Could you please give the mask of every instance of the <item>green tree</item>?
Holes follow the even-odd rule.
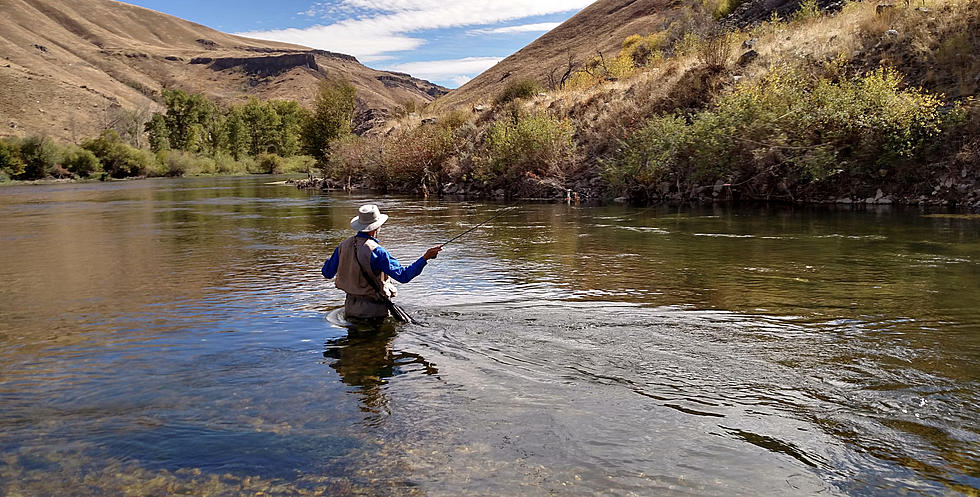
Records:
[[[164,114],[154,113],[149,121],[145,125],[145,130],[148,136],[150,148],[153,152],[157,152],[170,149],[169,132],[167,126],[166,118]]]
[[[351,133],[356,102],[356,90],[352,85],[346,82],[324,81],[319,85],[316,96],[313,111],[305,121],[302,130],[302,147],[304,152],[312,156],[321,164],[325,164],[329,149],[330,141]]]
[[[253,98],[244,106],[243,112],[246,125],[250,131],[251,137],[249,151],[251,155],[256,156],[274,151],[277,141],[278,129],[281,124],[281,120],[274,107]]]
[[[275,144],[275,153],[283,157],[290,157],[297,154],[300,150],[300,140],[303,122],[306,118],[306,114],[296,101],[272,101],[267,104],[274,109],[280,120],[280,125],[277,130]]]
[[[207,139],[202,129],[193,129],[194,125],[203,126],[209,119],[211,114],[217,110],[215,105],[203,95],[189,94],[181,90],[164,90],[163,94],[167,110],[165,118],[170,146],[178,149],[191,151],[201,146],[202,141]]]
[[[185,142],[182,148],[185,151],[193,153],[197,153],[202,151],[207,141],[207,133],[202,124],[198,123],[192,123],[188,129],[185,138]]]
[[[226,126],[226,116],[215,106],[212,112],[210,112],[202,126],[203,137],[201,150],[205,152],[212,157],[216,157],[222,150],[226,148],[227,137]]]
[[[239,161],[248,154],[250,145],[251,135],[245,120],[243,108],[239,106],[233,106],[228,111],[225,117],[225,150],[233,157],[235,161]]]

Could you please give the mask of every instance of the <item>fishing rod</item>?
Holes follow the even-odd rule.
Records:
[[[502,208],[501,211],[491,217],[476,225],[457,235],[451,239],[446,242],[441,244],[440,247],[442,247],[458,239],[482,226],[497,218],[501,216],[509,210],[516,207],[516,203],[509,206]]]

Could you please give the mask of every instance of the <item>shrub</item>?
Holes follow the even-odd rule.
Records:
[[[281,157],[275,154],[262,153],[256,157],[256,169],[263,174],[281,174],[285,172],[286,168],[286,161]]]
[[[63,151],[51,139],[46,137],[33,136],[20,141],[19,155],[25,166],[23,171],[17,178],[27,180],[40,179],[53,173],[63,159]]]
[[[664,176],[675,169],[681,153],[689,144],[689,137],[687,132],[687,122],[684,117],[675,115],[666,115],[653,118],[631,138],[630,142],[621,151],[618,161],[614,167],[607,167],[604,172],[605,179],[615,186],[627,186],[632,183],[643,185],[652,185],[662,180]]]
[[[215,174],[228,174],[243,175],[248,173],[245,162],[237,161],[231,155],[225,154],[220,154],[214,159],[215,163]]]
[[[335,180],[344,185],[345,189],[349,190],[353,188],[354,184],[360,181],[368,171],[376,172],[380,162],[378,148],[374,143],[377,139],[368,139],[352,134],[338,138],[331,142],[330,147],[331,152],[326,163],[321,165],[324,176]]]
[[[816,0],[801,0],[798,10],[793,13],[790,19],[795,22],[805,22],[811,19],[814,19],[820,16],[820,9]]]
[[[563,88],[569,90],[573,91],[585,89],[596,86],[605,80],[597,74],[586,71],[577,71],[569,78]]]
[[[82,148],[91,151],[102,164],[104,171],[113,177],[120,178],[125,177],[144,176],[152,173],[156,173],[160,165],[155,156],[148,151],[134,148],[124,143],[115,131],[109,130],[103,132],[98,138],[87,140],[82,143]]]
[[[469,121],[470,114],[462,112],[452,112],[439,116],[436,123],[398,129],[383,136],[367,137],[348,136],[340,138],[331,143],[331,153],[328,161],[322,168],[324,175],[339,182],[347,189],[362,180],[369,180],[375,187],[385,190],[412,191],[424,194],[437,191],[441,183],[449,177],[457,177],[461,157],[471,153],[476,129]]]
[[[60,164],[56,164],[48,171],[48,175],[54,178],[62,179],[71,178],[74,176],[70,171],[65,168]]]
[[[674,53],[678,55],[685,56],[693,55],[697,54],[703,43],[703,38],[691,32],[685,32],[677,41],[674,46]]]
[[[748,0],[719,0],[714,6],[712,13],[715,18],[719,19],[730,14],[747,1]]]
[[[569,120],[559,120],[543,114],[538,114],[521,117],[515,120],[499,121],[490,128],[487,137],[487,149],[490,169],[486,173],[493,177],[505,180],[512,180],[529,173],[541,176],[551,176],[563,180],[574,158],[575,146],[573,141],[574,129]]]
[[[696,45],[695,52],[699,61],[705,66],[711,69],[720,69],[726,67],[731,60],[734,49],[733,45],[734,37],[731,33],[727,33],[714,34],[700,40]]]
[[[163,168],[156,173],[163,176],[177,177],[216,174],[218,172],[217,161],[209,157],[196,155],[191,153],[175,150],[170,151],[163,151],[157,154],[158,159]]]
[[[655,59],[655,54],[660,54],[662,49],[666,46],[667,38],[667,32],[663,32],[654,33],[647,36],[635,35],[629,36],[624,40],[620,54],[620,57],[630,61],[634,67],[642,67],[647,65],[651,60]]]
[[[468,124],[470,118],[470,114],[466,112],[456,110],[440,116],[438,119],[437,124],[441,128],[454,131]]]
[[[429,125],[416,128],[391,136],[382,149],[383,179],[387,185],[402,185],[402,189],[420,190],[425,191],[438,184],[442,163],[447,159],[451,149],[453,136],[451,130],[438,126]]]
[[[407,99],[398,107],[393,111],[392,116],[398,118],[404,117],[409,115],[415,113],[419,112],[420,108],[419,104],[413,100]]]
[[[476,130],[468,124],[468,116],[460,113],[450,113],[440,117],[437,123],[425,125],[397,133],[387,139],[381,148],[380,175],[375,174],[373,179],[384,181],[385,187],[418,192],[426,195],[430,192],[438,191],[439,185],[449,176],[456,172],[459,156],[472,150],[473,137],[469,135]]]
[[[98,158],[89,150],[77,147],[67,154],[65,160],[65,165],[70,172],[80,177],[86,177],[102,170],[102,165]]]
[[[519,99],[526,99],[532,97],[543,90],[542,86],[536,81],[528,79],[516,81],[508,85],[497,97],[495,101],[496,105],[500,106]]]
[[[307,173],[315,166],[316,161],[312,156],[304,155],[295,155],[284,159],[285,163],[284,162],[282,173],[286,174]]]
[[[902,88],[901,75],[883,68],[862,77],[835,81],[825,78],[815,78],[800,70],[775,68],[757,84],[739,86],[735,93],[720,99],[712,109],[688,117],[669,115],[654,118],[625,142],[616,159],[606,170],[606,178],[620,186],[649,186],[664,179],[686,184],[717,180],[766,181],[771,177],[779,176],[791,183],[803,184],[820,181],[842,173],[854,178],[872,180],[884,172],[900,178],[914,176],[918,163],[932,148],[932,143],[947,128],[963,118],[962,110],[944,112],[942,99],[919,90]]]
[[[19,143],[15,141],[0,140],[0,173],[4,174],[8,179],[23,174],[25,166],[19,155],[20,151]]]

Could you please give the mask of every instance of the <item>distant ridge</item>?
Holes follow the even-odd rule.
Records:
[[[505,59],[437,102],[441,109],[491,100],[513,81],[524,79],[533,79],[545,84],[551,71],[566,67],[569,55],[579,62],[595,57],[600,52],[606,57],[614,57],[618,52],[625,37],[635,34],[647,34],[664,29],[671,21],[677,3],[671,0],[599,0],[525,47]]]
[[[309,106],[318,80],[329,78],[349,81],[356,88],[361,111],[393,110],[406,103],[424,104],[449,91],[445,88],[410,76],[366,68],[353,56],[284,43],[252,39],[230,34],[144,8],[110,0],[0,0],[0,89],[0,136],[42,134],[73,142],[98,133],[123,110],[155,111],[162,88],[176,88],[201,93],[224,103],[235,102],[254,96],[263,99],[293,99]]]

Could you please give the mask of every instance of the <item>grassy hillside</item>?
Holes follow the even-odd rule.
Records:
[[[980,207],[977,180],[980,161],[980,111],[974,99],[980,85],[980,4],[974,1],[928,0],[915,5],[880,6],[870,2],[848,2],[835,12],[822,11],[815,2],[804,2],[788,15],[733,30],[716,20],[717,7],[697,2],[672,7],[691,29],[683,32],[674,22],[659,31],[641,32],[620,41],[621,50],[587,61],[555,90],[539,79],[514,80],[480,105],[448,112],[437,103],[423,121],[404,118],[382,139],[349,139],[338,146],[325,173],[335,181],[426,193],[471,193],[525,196],[564,196],[569,189],[580,197],[615,198],[641,202],[744,199],[889,203],[950,203]]]
[[[97,134],[121,119],[140,119],[159,109],[163,88],[174,88],[202,94],[224,104],[241,102],[252,96],[262,99],[291,99],[308,106],[312,101],[318,81],[328,78],[348,81],[356,87],[362,108],[393,109],[407,103],[424,104],[447,90],[410,76],[368,69],[352,57],[289,44],[243,38],[143,8],[109,0],[3,0],[0,21],[0,113],[0,136],[20,136],[42,134],[73,143]]]
[[[666,0],[599,0],[521,50],[513,54],[458,89],[439,99],[435,105],[437,109],[447,110],[457,107],[491,103],[494,97],[515,81],[530,79],[538,81],[545,87],[552,87],[549,81],[553,79],[559,81],[569,69],[576,70],[581,69],[585,61],[601,53],[613,57],[619,50],[623,40],[629,35],[662,30],[676,22],[678,27],[691,22],[690,6]]]

